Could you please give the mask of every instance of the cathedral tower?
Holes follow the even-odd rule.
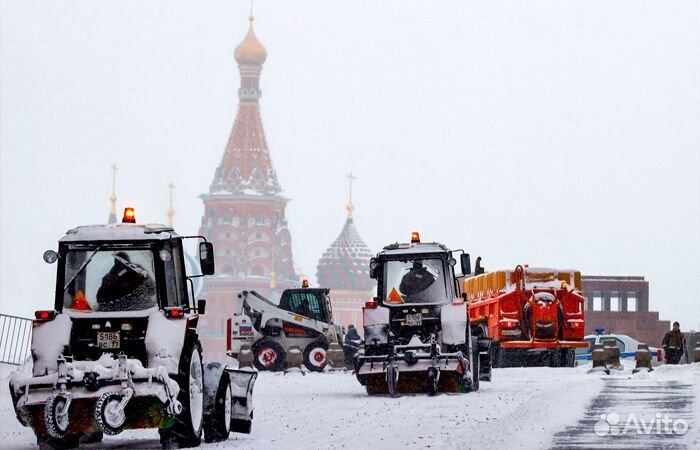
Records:
[[[215,171],[209,192],[201,196],[205,206],[200,232],[215,244],[216,276],[205,280],[203,297],[208,300],[207,313],[204,317],[203,347],[210,359],[222,359],[227,337],[225,319],[232,317],[238,293],[242,290],[254,290],[274,298],[274,289],[279,291],[298,284],[294,269],[290,235],[285,214],[287,199],[281,195],[282,190],[273,166],[262,123],[259,101],[261,97],[260,76],[268,52],[255,35],[253,20],[251,15],[247,34],[235,50],[234,56],[239,68],[241,83],[238,91],[239,103],[236,117],[221,162]]]

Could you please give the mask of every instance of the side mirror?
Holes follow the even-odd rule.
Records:
[[[371,258],[369,266],[369,274],[371,279],[376,279],[378,276],[378,271],[379,265],[378,261],[374,258]]]
[[[462,253],[460,256],[461,271],[463,275],[470,275],[471,273],[471,268],[470,255],[467,253]]]
[[[205,314],[206,306],[206,300],[204,299],[199,299],[197,302],[197,310],[198,314],[203,315]]]
[[[58,259],[58,254],[53,250],[46,250],[43,255],[43,259],[46,263],[51,264],[55,263]]]
[[[475,271],[475,275],[479,275],[485,273],[485,269],[481,266],[481,257],[478,257],[476,261]]]
[[[214,259],[213,244],[209,242],[200,242],[199,247],[199,252],[200,264],[201,270],[203,275],[213,275],[215,272],[215,264]]]

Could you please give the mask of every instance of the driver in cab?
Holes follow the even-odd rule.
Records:
[[[155,284],[147,271],[137,264],[131,262],[129,255],[125,252],[116,252],[114,256],[114,264],[108,273],[103,277],[101,285],[96,295],[97,300],[101,310],[143,309],[150,306],[151,300],[155,292]]]
[[[436,277],[426,269],[422,261],[414,261],[412,267],[402,278],[399,288],[401,292],[408,296],[411,296],[422,292],[429,288],[435,281]]]

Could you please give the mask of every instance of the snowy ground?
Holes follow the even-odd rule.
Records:
[[[232,434],[231,439],[224,443],[203,445],[204,448],[399,448],[403,447],[479,449],[502,448],[540,449],[551,447],[555,436],[579,422],[606,384],[600,375],[588,374],[586,366],[573,369],[531,368],[527,369],[495,369],[492,383],[482,383],[480,392],[472,394],[444,395],[433,398],[420,395],[395,398],[368,396],[350,373],[290,375],[264,373],[259,377],[255,391],[255,418],[251,435]],[[30,429],[21,427],[14,416],[7,388],[8,368],[3,368],[0,375],[3,379],[0,394],[0,446],[16,448],[33,448],[35,440]],[[697,399],[700,395],[700,366],[692,368],[671,368],[631,377],[631,369],[614,378],[620,383],[680,379],[685,383],[694,381],[692,410],[700,413]],[[105,438],[98,448],[155,448],[159,447],[156,430],[125,431],[121,436]],[[690,444],[698,443],[697,427],[693,426],[681,442]]]

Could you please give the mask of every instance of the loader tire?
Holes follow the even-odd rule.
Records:
[[[231,420],[233,404],[230,376],[224,371],[221,375],[216,390],[213,394],[213,400],[208,410],[204,412],[203,425],[204,438],[206,443],[225,441],[229,436],[231,429],[232,418]],[[216,365],[219,363],[211,363],[207,366]]]
[[[326,339],[322,338],[314,341],[308,345],[306,347],[303,352],[303,361],[304,365],[309,371],[316,372],[322,372],[328,363],[327,356],[327,352],[329,345]]]
[[[286,352],[280,343],[270,339],[264,338],[255,343],[252,348],[254,359],[254,366],[260,371],[270,370],[271,371],[278,371],[283,370],[286,366]]]
[[[181,355],[178,375],[176,379],[180,388],[178,399],[183,407],[182,412],[174,417],[174,423],[168,428],[159,429],[161,446],[165,448],[182,448],[195,447],[201,444],[203,421],[203,369],[201,355],[201,345],[197,338],[190,338],[190,343],[184,346]]]

